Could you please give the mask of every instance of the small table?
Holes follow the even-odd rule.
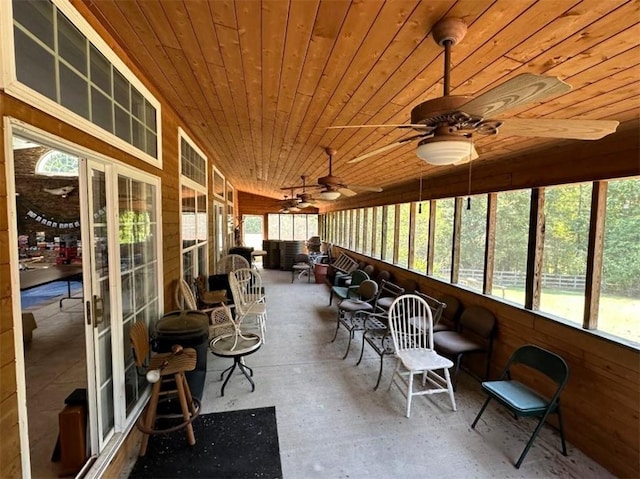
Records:
[[[261,347],[262,343],[260,336],[252,333],[240,333],[236,332],[232,333],[223,334],[212,339],[210,343],[210,350],[215,356],[222,357],[233,358],[234,363],[220,374],[220,381],[224,378],[225,373],[228,373],[223,383],[221,390],[221,396],[224,396],[224,390],[230,378],[237,366],[250,383],[252,387],[251,391],[255,391],[255,384],[251,377],[254,371],[244,363],[244,357],[255,352]]]

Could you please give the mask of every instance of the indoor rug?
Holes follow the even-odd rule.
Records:
[[[248,478],[282,478],[275,406],[253,409],[206,414],[195,419],[193,423],[196,442],[194,446],[188,446],[184,429],[168,434],[150,436],[146,456],[139,457],[128,478],[170,478],[174,479],[209,478],[241,479]]]
[[[24,309],[40,306],[44,303],[52,302],[68,295],[68,284],[66,280],[64,281],[58,281],[26,290],[21,292],[21,308]],[[71,281],[70,283],[72,296],[76,294],[81,294],[82,290],[82,282]]]

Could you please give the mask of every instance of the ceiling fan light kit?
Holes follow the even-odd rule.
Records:
[[[453,136],[445,136],[447,137],[429,138],[420,141],[416,150],[416,154],[419,158],[432,165],[440,166],[443,165],[449,165],[459,163],[471,157],[472,145],[472,140],[463,137]]]
[[[325,200],[329,200],[332,201],[338,199],[341,195],[341,193],[337,191],[325,190],[327,191],[323,191],[320,193],[320,197]]]

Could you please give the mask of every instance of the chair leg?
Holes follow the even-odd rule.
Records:
[[[444,373],[445,379],[447,384],[448,392],[452,406],[453,411],[457,411],[457,408],[454,395],[455,388],[454,387],[451,380],[449,371],[448,367],[444,369]]]
[[[472,429],[474,429],[476,425],[482,414],[483,414],[491,399],[490,395],[485,401],[477,415],[473,422],[471,426]]]
[[[379,386],[381,379],[383,368],[383,364],[384,354],[380,354],[380,363],[379,372],[376,384],[374,387],[374,391],[375,389],[376,391]]]
[[[407,398],[406,417],[409,418],[410,416],[411,404],[413,393],[413,383],[414,375],[413,371],[409,371],[408,384],[407,394]]]
[[[357,367],[361,362],[363,358],[364,349],[365,345],[365,339],[364,335],[366,334],[366,330],[363,334],[362,340],[362,344],[361,351],[359,358],[356,364]]]
[[[535,439],[542,428],[547,417],[548,417],[549,411],[547,411],[540,419],[538,424],[535,429],[528,442],[515,465],[516,468],[519,469],[524,459],[532,445]]]
[[[556,408],[557,407],[556,411],[558,416],[558,422],[560,435],[561,439],[562,449],[562,454],[567,457],[567,453],[565,439],[563,431],[563,425],[562,418],[559,401],[558,400]]]
[[[330,306],[332,305],[333,294],[333,290],[331,288],[330,293],[329,307]]]
[[[196,441],[192,425],[189,421],[191,417],[190,408],[187,403],[187,396],[185,390],[185,385],[186,379],[183,373],[178,373],[174,375],[174,376],[178,393],[178,397],[180,404],[182,412],[183,417],[185,422],[189,422],[186,426],[186,432],[187,436],[188,444],[192,446],[195,445]]]
[[[351,329],[350,334],[347,349],[342,359],[346,359],[349,353],[350,349],[351,343],[354,337],[354,331],[352,330]]]
[[[456,358],[456,362],[455,367],[453,379],[453,391],[456,391],[457,385],[457,380],[459,372],[461,360],[462,358],[462,354],[458,354]],[[447,369],[447,373],[448,375],[448,371]]]
[[[153,384],[151,396],[147,409],[145,418],[144,427],[148,430],[152,430],[155,422],[157,407],[160,391],[162,381],[159,381]],[[139,453],[139,456],[143,456],[146,454],[149,437],[149,434],[143,434],[143,435]]]
[[[333,339],[332,338],[331,342],[334,342],[337,337],[338,332],[340,325],[340,318],[341,312],[342,311],[338,310],[336,322],[336,328]]]

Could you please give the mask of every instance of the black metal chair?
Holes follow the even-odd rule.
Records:
[[[345,360],[349,353],[351,344],[355,331],[363,329],[363,323],[367,313],[374,311],[374,302],[377,296],[378,290],[378,284],[374,281],[369,279],[363,281],[356,290],[353,298],[348,298],[342,301],[338,307],[338,315],[336,329],[332,343],[336,339],[338,331],[341,325],[349,332],[349,340],[347,349],[343,357]]]
[[[560,405],[560,395],[568,381],[569,369],[563,358],[554,353],[534,345],[526,345],[517,349],[512,355],[497,381],[482,382],[482,389],[488,396],[470,427],[474,428],[491,400],[495,399],[514,414],[516,418],[520,416],[527,417],[540,417],[539,422],[516,463],[514,467],[519,468],[548,416],[552,413],[557,413],[563,455],[567,456]],[[546,397],[542,394],[516,380],[512,379],[511,370],[515,365],[524,365],[545,375],[555,383],[555,389],[550,397]]]
[[[393,342],[388,327],[388,311],[389,307],[397,297],[404,293],[404,289],[396,284],[383,280],[377,294],[374,304],[374,309],[372,313],[364,314],[364,320],[361,327],[363,331],[363,341],[360,356],[356,364],[359,365],[363,358],[365,343],[369,344],[380,357],[380,365],[378,377],[374,389],[378,388],[382,376],[383,362],[385,356],[394,354],[395,350],[393,346]]]

